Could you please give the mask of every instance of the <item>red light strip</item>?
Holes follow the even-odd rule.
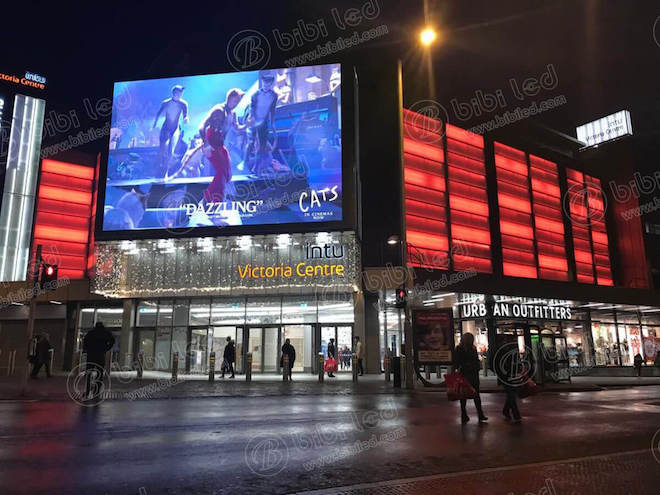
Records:
[[[49,172],[62,175],[68,177],[75,177],[87,180],[91,182],[94,178],[94,170],[90,167],[47,159],[43,159],[42,162],[42,172]]]
[[[599,179],[572,169],[566,169],[572,225],[575,257],[578,282],[602,285],[613,285],[609,252],[609,244],[605,220],[602,192]]]
[[[557,163],[529,154],[529,160],[532,195],[539,274],[540,278],[568,281],[568,263],[565,246],[563,216],[563,211]]]
[[[483,137],[447,123],[447,145],[449,200],[451,224],[451,237],[454,250],[454,270],[470,270],[483,273],[492,273],[491,242],[488,218],[489,214],[486,180]]]
[[[534,232],[532,216],[532,209],[528,178],[529,172],[525,153],[514,148],[495,142],[494,147],[496,175],[497,179],[501,237],[502,243],[503,275],[508,276],[528,278],[538,278],[537,264],[534,243]]]

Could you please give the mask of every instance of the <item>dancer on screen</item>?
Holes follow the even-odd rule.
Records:
[[[152,128],[155,128],[161,115],[165,117],[160,131],[159,140],[159,152],[162,168],[167,171],[172,153],[173,145],[173,136],[179,126],[182,115],[184,124],[188,122],[188,105],[186,101],[181,98],[185,87],[176,84],[171,91],[172,96],[162,101],[161,105],[155,117]]]

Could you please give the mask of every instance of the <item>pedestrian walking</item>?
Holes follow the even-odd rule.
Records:
[[[328,343],[327,350],[327,356],[328,360],[333,359],[336,363],[337,357],[336,347],[334,343],[334,338],[330,338],[329,345]],[[328,377],[335,377],[334,373],[331,371],[329,372],[328,373]]]
[[[521,423],[521,417],[517,402],[518,393],[520,388],[528,378],[523,372],[522,362],[516,341],[502,347],[496,352],[494,365],[498,379],[505,389],[506,398],[502,413],[508,421],[513,419],[513,423]]]
[[[634,357],[634,368],[636,373],[638,377],[641,377],[642,371],[642,367],[644,360],[641,354],[637,353]]]
[[[83,340],[83,350],[87,355],[87,362],[88,368],[93,368],[98,372],[94,385],[95,386],[94,397],[98,394],[99,390],[98,388],[102,382],[105,372],[105,357],[107,352],[113,347],[115,340],[114,336],[104,326],[102,322],[97,322],[94,328],[87,333]]]
[[[47,377],[49,378],[52,376],[50,362],[50,352],[53,347],[50,343],[48,334],[44,332],[40,335],[35,347],[34,355],[32,356],[33,368],[30,376],[33,380],[38,378],[38,374],[42,366],[45,365]]]
[[[456,371],[460,372],[470,384],[476,392],[474,403],[478,414],[479,422],[485,422],[489,419],[483,413],[480,395],[480,382],[479,377],[480,363],[477,350],[474,344],[474,334],[467,332],[461,336],[460,342],[455,351],[454,364]],[[460,398],[461,412],[461,422],[466,423],[470,419],[466,411],[466,399]]]
[[[291,344],[288,337],[282,347],[282,355],[280,363],[280,367],[284,367],[284,355],[288,356],[289,363],[288,364],[288,371],[289,381],[292,377],[292,368],[293,368],[296,356],[295,348]]]
[[[357,335],[355,338],[356,343],[355,344],[355,352],[357,360],[358,372],[360,376],[364,375],[363,364],[363,347],[359,337]]]
[[[226,343],[223,354],[222,375],[220,376],[224,379],[225,371],[231,372],[231,376],[228,378],[234,379],[235,377],[234,367],[235,357],[235,345],[233,341],[229,335],[226,339]]]

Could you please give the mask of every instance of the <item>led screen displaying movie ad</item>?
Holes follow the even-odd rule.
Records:
[[[160,229],[182,229],[188,232],[196,228],[252,226],[342,221],[342,166],[341,69],[339,64],[171,78],[115,83],[106,179],[102,187],[104,194],[103,232],[115,232]]]

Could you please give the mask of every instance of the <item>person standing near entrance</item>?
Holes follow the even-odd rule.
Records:
[[[357,335],[355,338],[356,343],[355,346],[355,352],[357,360],[358,372],[360,376],[364,375],[363,364],[363,349],[362,344],[359,337]]]
[[[641,377],[642,371],[642,367],[644,360],[641,354],[637,353],[634,357],[634,368],[636,373],[638,377]]]
[[[330,338],[329,345],[328,343],[327,350],[327,357],[329,360],[332,359],[336,362],[337,356],[336,348],[334,342],[334,338]],[[329,372],[328,373],[328,377],[335,377],[334,373],[331,371]]]
[[[225,371],[231,372],[231,379],[235,378],[234,368],[235,356],[235,346],[230,336],[226,337],[226,343],[223,354],[222,374],[221,376],[223,379],[225,375]]]
[[[295,348],[291,344],[288,337],[282,347],[282,356],[280,364],[280,368],[284,366],[284,355],[288,356],[288,370],[289,381],[292,377],[292,368],[293,368],[296,356]]]
[[[50,363],[50,352],[53,348],[49,341],[49,337],[47,333],[42,333],[40,336],[35,348],[33,367],[30,377],[36,379],[42,365],[45,365],[47,377],[52,377]]]
[[[107,331],[102,322],[97,322],[94,328],[87,333],[83,340],[83,350],[87,355],[87,363],[92,365],[92,368],[96,368],[99,374],[96,378],[94,396],[98,394],[98,386],[103,380],[105,372],[105,359],[106,353],[114,346],[115,339],[111,332]]]
[[[479,422],[485,422],[489,419],[483,413],[480,395],[480,382],[479,377],[480,363],[477,350],[474,344],[474,334],[467,332],[462,334],[460,342],[456,349],[454,359],[454,365],[456,370],[461,373],[474,389],[476,392],[474,402],[478,415]],[[470,421],[466,411],[466,399],[460,398],[461,414],[461,422],[464,423]]]

